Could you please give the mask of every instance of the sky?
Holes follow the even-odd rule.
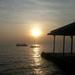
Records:
[[[49,42],[49,40],[45,38],[48,38],[46,34],[52,30],[53,30],[62,26],[64,26],[70,23],[75,21],[75,0],[0,0],[0,43],[11,42],[17,42],[21,41],[31,43],[33,39],[31,35],[30,36],[31,30],[33,27],[37,27],[42,30],[43,34],[44,35],[40,38],[42,42],[46,42],[45,43]],[[43,36],[43,39],[41,39],[42,38]]]

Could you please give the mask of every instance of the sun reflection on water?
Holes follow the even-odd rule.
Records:
[[[38,47],[34,48],[33,49],[33,56],[34,64],[37,65],[41,65],[41,59],[40,52],[40,48],[36,48]]]
[[[33,48],[33,57],[40,57],[40,48]]]
[[[33,54],[34,66],[35,66],[33,70],[35,75],[45,75],[44,72],[43,68],[41,66],[43,62],[40,54],[41,54],[40,47],[36,47],[34,48],[33,49]]]
[[[42,51],[41,51],[42,50],[42,47],[41,46],[33,46],[33,48],[32,48],[32,53],[31,54],[32,54],[32,60],[34,61],[32,62],[31,66],[32,66],[33,73],[34,75],[53,75],[53,74],[56,75],[56,72],[57,72],[57,74],[61,75],[61,74],[59,74],[59,72],[58,72],[60,70],[56,69],[56,67],[54,66],[54,63],[51,63],[51,62],[50,63],[46,61],[41,57],[41,53]],[[55,72],[55,71],[57,71]]]

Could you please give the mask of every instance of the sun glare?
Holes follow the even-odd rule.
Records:
[[[33,28],[32,30],[32,34],[34,37],[38,37],[41,36],[41,30],[38,28]]]

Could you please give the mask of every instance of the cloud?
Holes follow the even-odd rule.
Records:
[[[63,20],[64,18],[64,21],[66,16],[67,20],[69,19],[67,18],[74,17],[75,17],[74,15],[75,11],[74,8],[75,10],[75,0],[67,0],[69,1],[65,0],[0,0],[0,11],[1,9],[0,14],[0,18],[1,16],[0,21],[0,22],[7,21],[7,22],[10,21],[9,23],[12,22],[10,23],[15,22],[13,23],[19,22],[21,21],[22,23],[25,19],[25,21],[32,20],[41,20],[41,21],[43,20],[48,22],[49,20],[53,21],[52,20],[56,21],[54,20],[58,21],[56,20]]]

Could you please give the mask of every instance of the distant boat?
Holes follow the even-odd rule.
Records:
[[[39,48],[41,46],[37,45],[32,45],[29,47],[34,48]]]
[[[17,43],[16,46],[29,46],[27,44],[19,43]]]

